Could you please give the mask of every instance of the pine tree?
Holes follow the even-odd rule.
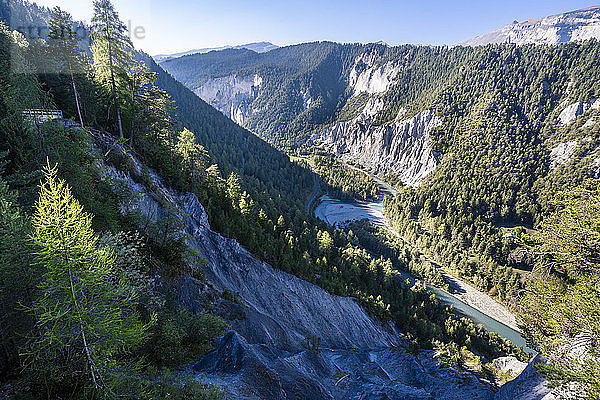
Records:
[[[235,208],[239,207],[239,201],[242,191],[239,176],[235,172],[231,172],[227,180],[227,191],[232,203]]]
[[[80,124],[84,126],[81,109],[79,96],[74,76],[74,70],[82,65],[81,59],[82,55],[78,45],[77,35],[73,30],[73,21],[71,15],[56,6],[52,11],[50,16],[48,42],[52,54],[56,56],[61,64],[66,67],[69,73]]]
[[[179,134],[176,147],[177,152],[181,155],[185,164],[185,168],[189,171],[192,182],[195,186],[197,179],[201,179],[204,177],[205,171],[208,165],[209,159],[208,153],[204,147],[196,142],[196,139],[194,134],[185,127],[181,133]]]
[[[95,0],[94,5],[94,14],[91,27],[93,42],[92,51],[94,68],[96,72],[96,79],[104,86],[109,86],[112,94],[112,102],[116,110],[117,120],[120,138],[124,139],[118,90],[124,90],[130,86],[127,82],[129,78],[128,73],[133,62],[133,45],[126,32],[126,27],[121,21],[110,0]],[[121,97],[125,96],[121,92]]]
[[[34,336],[30,345],[31,367],[40,373],[40,365],[48,364],[53,376],[58,371],[77,376],[91,384],[91,388],[108,394],[112,393],[119,380],[129,368],[136,368],[135,363],[126,367],[122,360],[127,351],[140,345],[145,338],[148,327],[140,322],[136,309],[137,301],[135,293],[122,281],[115,282],[110,271],[116,259],[112,251],[98,246],[98,239],[91,227],[91,217],[73,197],[66,183],[58,179],[56,167],[45,169],[45,180],[40,187],[40,195],[35,207],[32,238],[37,247],[38,260],[44,271],[40,282],[41,296],[33,303],[32,310],[37,320],[38,335]]]
[[[150,72],[144,62],[138,60],[134,60],[129,73],[131,88],[131,97],[130,134],[130,146],[133,150],[135,144],[134,142],[136,122],[142,116],[145,105],[149,101],[148,90],[148,85],[153,85],[155,80],[156,74]]]

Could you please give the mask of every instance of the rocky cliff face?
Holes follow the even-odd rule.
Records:
[[[600,99],[592,99],[586,102],[577,102],[569,105],[564,108],[559,115],[559,119],[562,124],[568,124],[575,120],[578,117],[590,110],[600,110]]]
[[[584,130],[592,128],[596,123],[596,110],[600,110],[600,99],[593,99],[583,102],[578,102],[570,104],[566,101],[561,104],[559,108],[560,112],[558,118],[560,125],[567,126],[573,123],[581,123],[585,121],[578,130]],[[553,169],[562,164],[565,164],[572,160],[578,147],[587,143],[593,140],[592,135],[589,136],[556,144],[550,149],[550,165]],[[596,176],[597,163],[594,160],[590,165],[590,175]]]
[[[250,103],[260,95],[263,80],[260,76],[256,75],[243,76],[231,75],[224,77],[212,78],[194,90],[195,94],[233,120],[241,125],[251,116],[253,111]]]
[[[371,117],[382,107],[383,102],[374,97],[366,105],[362,114],[353,120],[340,122],[312,136],[310,140],[314,143],[320,145],[346,162],[358,164],[371,173],[382,176],[393,173],[398,174],[404,184],[413,186],[419,185],[426,176],[433,171],[439,162],[439,155],[431,149],[430,131],[441,124],[441,120],[436,116],[432,110],[426,110],[411,118],[403,119],[404,110],[401,110],[395,122],[379,126],[372,125]]]
[[[549,44],[554,45],[571,41],[580,40],[585,40],[593,38],[600,39],[600,6],[596,6],[588,8],[547,17],[542,19],[520,22],[515,22],[490,33],[475,38],[463,43],[463,45],[474,46],[484,45],[492,43],[506,43],[525,44],[529,43],[540,44]]]
[[[550,156],[550,164],[551,168],[556,168],[558,165],[567,163],[571,158],[579,142],[575,140],[576,141],[571,141],[562,143],[551,149]]]
[[[380,65],[377,64],[378,55],[372,53],[367,53],[357,58],[354,65],[349,74],[349,86],[353,88],[354,94],[366,93],[369,94],[378,94],[383,93],[391,87],[399,71],[399,67],[390,62]]]
[[[175,192],[166,187],[155,173],[149,172],[152,190],[139,183],[143,168],[134,158],[129,156],[127,174],[107,165],[101,165],[105,179],[129,186],[135,195],[134,200],[122,205],[122,213],[136,213],[147,227],[168,216],[182,221],[181,235],[185,237],[192,254],[191,268],[204,270],[208,283],[218,290],[228,290],[238,295],[241,304],[230,303],[226,312],[232,328],[219,342],[216,349],[193,365],[189,371],[205,382],[222,385],[229,398],[242,399],[439,399],[494,399],[493,390],[470,374],[457,371],[436,361],[431,352],[425,351],[415,357],[406,350],[408,344],[392,326],[383,325],[370,317],[353,299],[330,295],[319,287],[276,269],[254,258],[234,240],[225,238],[211,230],[204,209],[193,194]],[[201,297],[205,295],[206,286],[190,277],[184,277],[178,280],[177,297],[181,306],[196,312],[202,311]],[[311,337],[320,339],[320,344],[310,341]]]

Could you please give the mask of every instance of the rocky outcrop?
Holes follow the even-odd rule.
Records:
[[[517,376],[522,373],[528,364],[520,361],[513,356],[508,356],[506,357],[501,357],[496,359],[492,361],[493,366],[503,373],[509,373],[513,376]]]
[[[303,348],[303,344],[307,336],[318,336],[321,340],[321,345],[332,348],[372,348],[396,346],[400,344],[399,335],[393,329],[376,324],[353,299],[333,296],[316,286],[268,265],[255,259],[234,240],[226,239],[212,231],[208,225],[205,212],[195,196],[189,194],[180,196],[179,205],[188,217],[186,231],[190,237],[189,244],[192,250],[204,258],[204,270],[207,280],[219,290],[229,289],[232,293],[237,293],[242,302],[248,306],[246,312],[250,316],[247,320],[236,322],[233,327],[252,343],[259,343],[277,347],[289,351],[297,351]]]
[[[600,157],[594,160],[589,167],[589,172],[590,176],[596,179],[600,179]]]
[[[378,94],[383,93],[391,87],[399,71],[399,67],[390,62],[384,64],[378,65],[378,57],[376,53],[366,53],[357,58],[349,76],[349,86],[353,88],[354,94],[366,93],[369,94]]]
[[[496,394],[494,400],[539,400],[546,399],[545,396],[549,395],[551,391],[544,379],[538,375],[535,365],[547,362],[540,354],[532,359],[522,373],[518,377],[502,386]]]
[[[250,103],[260,95],[263,81],[261,77],[257,75],[241,76],[231,75],[223,77],[212,78],[207,81],[194,90],[195,94],[233,120],[241,125],[252,115],[253,111]]]
[[[370,101],[360,116],[350,121],[340,122],[312,136],[310,141],[323,147],[345,161],[360,165],[369,172],[381,176],[393,173],[398,174],[404,184],[413,186],[419,185],[424,178],[435,169],[439,162],[439,155],[432,150],[431,145],[430,133],[432,129],[441,125],[441,121],[432,110],[426,110],[409,119],[402,119],[403,109],[399,114],[399,118],[392,123],[379,126],[372,125],[370,118],[377,110]]]
[[[589,118],[586,122],[582,127],[584,129],[593,127],[596,123],[596,119],[594,118]]]
[[[542,364],[547,364],[548,362],[544,357],[539,354],[531,360],[521,374],[511,381],[502,386],[495,396],[494,400],[559,400],[582,399],[587,397],[584,389],[581,384],[574,382],[559,385],[553,388],[550,388],[547,381],[537,373],[537,365]],[[593,336],[588,332],[583,332],[572,338],[565,339],[563,347],[564,351],[563,357],[570,358],[583,365],[585,359],[591,355],[590,350],[596,346]]]
[[[571,158],[579,142],[575,140],[576,141],[571,141],[562,143],[551,149],[550,156],[550,164],[551,168],[555,168],[559,165],[567,163]]]
[[[228,398],[273,400],[286,399],[428,399],[494,399],[494,393],[471,375],[464,374],[436,362],[429,351],[415,357],[401,348],[392,348],[372,350],[358,349],[351,351],[336,349],[304,350],[298,353],[288,353],[262,345],[250,344],[235,332],[231,331],[222,338],[215,351],[196,363],[193,368],[206,382],[223,386]]]
[[[600,39],[600,6],[597,6],[588,8],[551,16],[538,20],[533,20],[521,22],[516,21],[497,30],[475,38],[464,43],[462,45],[473,46],[485,45],[493,43],[504,43],[525,44],[529,43],[554,45],[571,41],[580,40],[585,40],[593,38]]]
[[[568,124],[575,120],[578,117],[586,112],[591,109],[600,109],[600,99],[592,99],[587,102],[578,102],[567,106],[563,110],[559,115],[559,119],[562,124]]]

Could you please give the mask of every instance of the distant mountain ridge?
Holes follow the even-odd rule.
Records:
[[[278,48],[280,47],[269,42],[257,42],[255,43],[251,43],[235,46],[226,46],[211,48],[196,49],[178,53],[170,54],[162,54],[153,56],[154,60],[160,63],[172,59],[178,58],[186,55],[199,54],[204,54],[213,51],[219,51],[229,49],[245,49],[253,51],[257,53],[264,53]]]
[[[514,22],[492,32],[474,38],[461,44],[468,46],[480,46],[494,43],[535,44],[547,44],[554,45],[577,40],[585,40],[593,38],[600,39],[600,5],[550,16],[537,20],[530,20],[522,22]]]

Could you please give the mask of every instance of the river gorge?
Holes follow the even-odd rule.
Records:
[[[535,353],[533,349],[528,347],[516,324],[515,316],[504,306],[486,294],[467,283],[449,274],[446,270],[442,269],[443,274],[450,287],[451,292],[431,286],[427,288],[440,299],[448,304],[452,305],[458,314],[466,316],[476,323],[481,324],[489,331],[497,333],[502,337],[509,339],[517,346],[522,346],[525,351]],[[339,226],[347,221],[367,219],[372,223],[382,227],[397,235],[388,224],[384,216],[382,207],[383,199],[375,201],[365,201],[357,200],[346,202],[324,195],[318,201],[315,216],[333,226]],[[398,191],[377,177],[371,176],[379,183],[381,192],[385,195],[395,196]],[[405,271],[398,271],[407,279],[414,282],[417,278]]]

